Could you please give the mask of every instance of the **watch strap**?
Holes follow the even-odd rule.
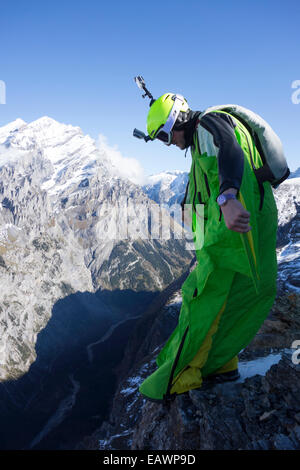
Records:
[[[224,205],[228,200],[232,199],[236,199],[236,195],[231,193],[226,193],[228,194],[222,194],[219,196],[218,195],[217,201],[220,206]],[[222,201],[221,203],[220,198]],[[220,196],[221,196],[223,197],[221,198]]]

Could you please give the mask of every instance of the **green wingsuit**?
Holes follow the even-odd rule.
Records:
[[[237,369],[237,354],[249,344],[270,311],[276,295],[277,261],[276,256],[277,210],[270,182],[263,182],[264,197],[261,208],[261,192],[253,168],[260,168],[263,164],[258,151],[248,130],[239,120],[235,118],[234,134],[244,156],[241,184],[238,193],[238,198],[250,215],[250,225],[252,229],[246,233],[239,233],[228,229],[216,200],[220,192],[217,150],[212,142],[202,145],[200,121],[197,122],[193,145],[191,146],[192,162],[189,178],[189,201],[192,205],[194,241],[199,237],[196,247],[197,266],[190,274],[182,286],[182,305],[177,326],[156,359],[157,369],[141,385],[139,389],[142,395],[153,400],[168,400],[176,395],[201,386],[203,378],[211,374]],[[200,221],[197,206],[204,203],[204,220]]]

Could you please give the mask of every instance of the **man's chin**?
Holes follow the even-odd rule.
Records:
[[[184,144],[175,144],[179,149],[184,150],[186,148]]]

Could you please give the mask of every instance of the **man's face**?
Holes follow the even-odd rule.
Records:
[[[173,134],[171,144],[175,145],[181,149],[185,149],[185,144],[186,146],[184,135],[184,130],[174,130],[172,134]]]

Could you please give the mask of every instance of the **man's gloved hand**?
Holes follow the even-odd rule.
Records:
[[[225,223],[228,229],[241,233],[245,233],[251,230],[251,226],[249,224],[250,218],[250,214],[237,199],[229,199],[224,206],[220,206],[224,217]],[[238,192],[235,188],[231,188],[223,192],[224,194],[228,193],[235,194]]]

